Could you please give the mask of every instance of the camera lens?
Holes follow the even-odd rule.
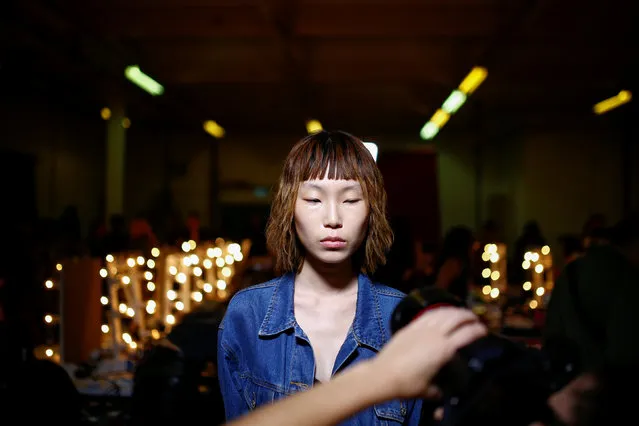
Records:
[[[546,402],[551,393],[565,384],[573,376],[576,369],[572,350],[566,345],[554,344],[543,350],[531,348],[500,335],[491,333],[458,350],[452,360],[445,365],[434,379],[434,384],[441,389],[443,396],[444,417],[440,424],[444,426],[462,426],[480,424],[519,426],[527,426],[548,412]],[[398,304],[391,318],[391,329],[394,333],[424,313],[444,306],[465,307],[464,303],[454,296],[439,288],[423,288],[410,293]]]
[[[463,307],[466,305],[460,299],[442,289],[431,287],[427,287],[412,291],[397,305],[392,315],[390,327],[393,334],[424,313],[445,306]]]

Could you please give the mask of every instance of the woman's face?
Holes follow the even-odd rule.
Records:
[[[301,183],[295,205],[294,217],[296,233],[305,250],[305,256],[310,257],[326,264],[338,264],[349,261],[365,239],[368,225],[369,209],[367,200],[365,200],[362,188],[359,182],[355,180],[335,180],[325,178],[305,181]]]

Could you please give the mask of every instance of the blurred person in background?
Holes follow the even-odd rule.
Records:
[[[474,253],[478,247],[473,233],[469,228],[462,226],[457,226],[449,229],[446,233],[440,250],[437,259],[435,274],[435,285],[458,297],[462,301],[467,302],[470,288],[473,284],[473,265]]]
[[[634,364],[639,357],[639,325],[635,311],[639,295],[639,216],[632,214],[616,224],[610,231],[610,244],[590,244],[584,255],[568,263],[557,280],[548,306],[546,322],[543,332],[546,340],[556,338],[574,341],[580,349],[583,371],[595,371],[603,366],[620,367]]]
[[[592,245],[605,244],[609,242],[609,231],[606,218],[602,213],[597,213],[590,216],[585,223],[582,230],[582,245],[584,250]]]
[[[395,287],[404,292],[409,294],[413,290],[434,285],[436,276],[435,272],[435,264],[437,248],[434,244],[421,241],[414,242],[414,261],[413,266],[405,271],[402,277],[401,285]]]
[[[206,301],[183,317],[180,323],[174,326],[167,336],[146,350],[141,360],[137,363],[134,375],[134,386],[131,415],[131,424],[136,426],[166,424],[172,423],[189,425],[198,423],[204,417],[213,424],[220,424],[224,422],[224,411],[217,375],[217,331],[226,309],[225,304],[211,301]]]

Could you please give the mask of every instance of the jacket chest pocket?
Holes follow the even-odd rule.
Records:
[[[283,397],[283,393],[277,390],[277,386],[266,383],[260,383],[251,378],[246,378],[243,391],[243,396],[246,403],[250,410],[252,410],[260,406],[271,403]]]
[[[376,424],[383,426],[395,426],[404,424],[407,414],[407,406],[405,401],[395,400],[389,402],[375,405],[374,407],[374,411],[376,418]]]

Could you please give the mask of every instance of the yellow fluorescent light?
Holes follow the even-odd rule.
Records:
[[[632,93],[627,90],[621,90],[617,95],[602,101],[593,106],[593,111],[597,114],[602,114],[631,101],[632,97]]]
[[[443,110],[442,109],[438,109],[431,118],[430,121],[431,122],[435,124],[440,128],[442,128],[450,118],[450,114]]]
[[[125,74],[126,78],[141,88],[149,93],[154,96],[160,95],[164,93],[164,89],[162,85],[161,85],[149,76],[142,72],[137,64],[131,66],[127,66],[125,70]]]
[[[306,127],[308,134],[316,133],[321,131],[324,129],[323,128],[321,124],[318,120],[308,120],[306,123]]]
[[[212,120],[208,120],[204,122],[203,127],[206,132],[212,136],[216,138],[222,138],[225,134],[225,130],[216,122]]]
[[[482,67],[474,67],[468,75],[464,79],[456,90],[453,90],[446,100],[442,104],[441,108],[436,111],[429,121],[423,127],[420,132],[420,137],[425,140],[433,139],[439,131],[447,122],[452,114],[456,113],[465,102],[469,94],[473,93],[486,78],[488,73],[486,69]]]
[[[486,69],[482,67],[474,67],[461,83],[458,88],[461,92],[467,95],[473,93],[486,78],[488,73]]]

